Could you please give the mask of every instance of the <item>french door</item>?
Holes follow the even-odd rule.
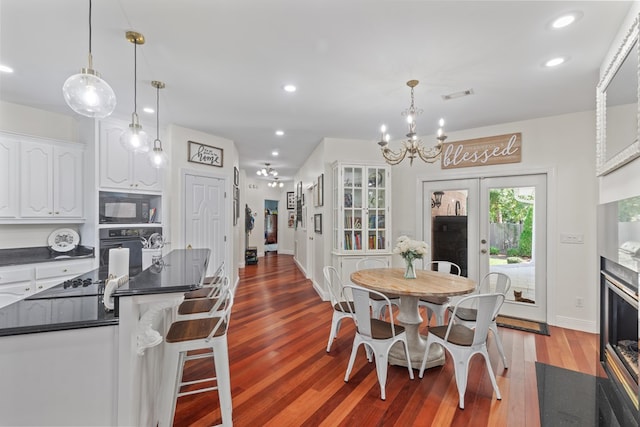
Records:
[[[431,260],[441,260],[453,262],[459,265],[463,275],[478,281],[489,272],[499,272],[507,274],[511,279],[511,287],[500,314],[535,320],[546,321],[546,226],[547,222],[546,195],[546,174],[534,174],[502,177],[459,179],[455,180],[423,182],[423,240],[431,245]]]

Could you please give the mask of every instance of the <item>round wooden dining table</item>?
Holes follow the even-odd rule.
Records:
[[[380,268],[378,269],[366,269],[353,272],[350,277],[352,282],[366,288],[385,293],[392,293],[400,296],[400,305],[398,314],[396,318],[401,325],[405,327],[410,355],[412,368],[419,369],[422,361],[427,341],[419,334],[419,327],[422,322],[418,306],[419,297],[448,297],[468,294],[474,291],[476,287],[476,282],[468,278],[452,274],[426,270],[416,270],[416,279],[404,279],[404,268]],[[429,351],[426,368],[443,365],[445,361],[444,351],[440,345],[432,345]],[[402,345],[395,345],[391,350],[389,356],[389,364],[406,366],[406,359]]]

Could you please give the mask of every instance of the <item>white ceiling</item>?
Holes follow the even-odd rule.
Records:
[[[270,162],[284,180],[289,179],[323,137],[370,139],[376,151],[379,125],[386,122],[393,140],[407,132],[400,113],[409,106],[409,90],[405,84],[410,79],[421,80],[415,94],[416,106],[425,111],[417,120],[418,134],[432,135],[441,116],[447,120],[447,131],[593,109],[600,64],[632,1],[513,1],[285,0],[93,0],[93,47],[94,67],[113,88],[119,101],[114,115],[128,120],[133,110],[133,45],[124,39],[127,29],[142,32],[147,42],[138,48],[138,112],[153,137],[155,133],[155,115],[142,114],[142,106],[155,106],[155,90],[149,82],[159,79],[167,84],[161,92],[160,127],[171,123],[234,140],[239,148],[241,166],[251,175],[265,162]],[[88,40],[88,0],[1,0],[0,5],[0,63],[13,67],[14,74],[0,74],[0,100],[70,114],[60,90],[67,77],[87,66]],[[568,11],[582,11],[582,19],[564,30],[550,30],[550,21]],[[569,56],[569,62],[551,70],[541,65],[554,56]],[[465,90],[473,88],[473,96],[444,101],[441,96]],[[299,87],[295,94],[284,93],[281,86],[291,82]],[[287,132],[282,138],[273,134],[277,128]],[[278,159],[270,156],[273,149],[281,151]]]

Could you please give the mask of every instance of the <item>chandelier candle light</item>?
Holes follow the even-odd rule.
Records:
[[[402,113],[406,118],[410,132],[406,133],[407,140],[402,141],[402,147],[397,151],[391,150],[388,145],[390,138],[385,125],[381,125],[381,140],[377,143],[380,145],[382,154],[388,164],[392,165],[396,165],[403,161],[407,156],[410,160],[410,165],[412,165],[414,159],[417,157],[428,163],[433,163],[440,157],[442,150],[442,145],[447,137],[444,133],[444,119],[440,118],[437,136],[438,143],[434,146],[429,148],[425,148],[421,140],[417,137],[416,130],[416,117],[422,113],[423,109],[416,109],[414,101],[414,88],[419,84],[419,80],[411,80],[406,83],[411,89],[411,103],[409,108]]]
[[[397,239],[397,243],[393,251],[395,253],[400,255],[405,260],[406,266],[404,277],[406,279],[415,279],[416,275],[415,268],[412,262],[416,259],[424,259],[422,258],[428,254],[428,245],[423,241],[415,241],[404,235]]]

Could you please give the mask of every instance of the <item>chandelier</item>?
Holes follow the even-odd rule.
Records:
[[[278,187],[282,188],[284,186],[284,182],[280,182],[278,177],[274,177],[274,181],[267,184],[270,187],[274,188]]]
[[[444,119],[440,118],[437,136],[438,143],[434,146],[426,148],[416,134],[416,117],[422,113],[423,109],[416,109],[414,102],[414,89],[418,84],[419,80],[411,80],[406,83],[411,89],[411,106],[402,113],[406,118],[410,132],[406,134],[407,140],[402,141],[402,145],[398,151],[391,150],[388,145],[389,141],[389,134],[386,133],[386,125],[381,125],[381,140],[377,143],[380,145],[382,154],[388,164],[393,165],[399,164],[408,156],[411,166],[416,156],[428,163],[433,163],[440,157],[442,150],[442,145],[447,137],[443,131]]]
[[[274,169],[270,167],[270,163],[265,163],[265,167],[257,171],[257,175],[267,177],[271,177],[269,176],[276,177],[279,173]]]

